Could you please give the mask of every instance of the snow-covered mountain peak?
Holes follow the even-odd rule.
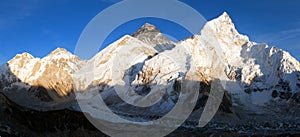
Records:
[[[54,50],[49,54],[45,57],[42,59],[47,60],[52,60],[67,59],[71,59],[78,58],[78,57],[74,55],[65,49],[63,48],[57,48]]]
[[[222,12],[224,13],[217,18],[215,19],[220,20],[224,22],[227,22],[231,24],[233,24],[231,17],[229,16],[227,12]]]
[[[225,12],[216,18],[210,21],[209,20],[207,24],[211,25],[209,26],[215,29],[217,29],[221,27],[224,28],[226,27],[229,28],[236,30],[235,27],[235,26],[231,18],[227,13],[228,12]],[[216,30],[216,32],[220,31],[221,30]]]
[[[31,54],[30,54],[26,52],[25,52],[21,54],[17,54],[14,58],[9,61],[8,62],[9,65],[17,67],[21,67],[25,65],[26,65],[26,63],[30,61],[35,59]],[[36,58],[37,61],[39,59],[37,58]]]
[[[22,59],[20,58],[25,59],[33,59],[34,57],[29,53],[25,52],[21,54],[17,54],[12,60],[18,59]]]
[[[229,46],[241,46],[245,44],[250,42],[248,37],[239,33],[236,29],[236,28],[229,15],[225,12],[217,18],[210,21],[205,25],[201,32],[201,34],[206,35],[210,35],[218,38],[221,43],[226,45]]]
[[[57,48],[50,53],[53,54],[62,52],[67,53],[68,52],[65,48],[61,48],[59,47]]]

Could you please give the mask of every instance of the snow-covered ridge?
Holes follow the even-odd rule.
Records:
[[[78,71],[84,61],[82,61],[76,56],[72,54],[66,50],[62,48],[57,48],[47,56],[43,58],[35,58],[28,53],[19,54],[2,66],[1,65],[0,79],[2,80],[0,85],[1,91],[4,94],[13,101],[17,103],[17,104],[21,104],[30,108],[34,108],[40,110],[47,110],[53,108],[57,109],[56,104],[70,100],[74,99],[73,93],[70,93],[74,90],[72,74]]]
[[[176,81],[180,81],[180,75],[181,71],[176,70],[173,64],[162,56],[171,54],[182,55],[177,52],[179,47],[182,46],[190,53],[199,74],[199,82],[209,82],[214,79],[215,69],[222,69],[226,78],[226,84],[225,88],[233,97],[232,102],[245,105],[263,105],[269,101],[278,99],[289,100],[294,95],[300,91],[300,67],[299,62],[288,53],[280,49],[263,44],[258,44],[249,40],[247,36],[241,34],[237,31],[233,22],[227,13],[223,13],[221,16],[208,22],[204,27],[200,33],[177,43],[168,40],[166,36],[154,26],[150,24],[146,24],[134,34],[125,36],[110,45],[101,51],[90,60],[84,61],[66,50],[62,48],[58,48],[43,58],[35,58],[28,53],[18,54],[11,60],[0,68],[0,89],[2,93],[15,102],[30,108],[41,110],[50,110],[64,108],[72,106],[74,99],[73,90],[79,90],[88,91],[90,90],[99,91],[109,98],[114,86],[112,82],[113,77],[111,71],[118,53],[127,47],[140,45],[152,47],[158,52],[150,52],[146,50],[142,50],[148,56],[143,56],[136,60],[141,60],[142,64],[135,64],[127,71],[132,73],[127,74],[131,79],[132,85],[145,85],[136,87],[137,91],[152,88],[155,83],[150,83],[154,81],[166,84],[170,88],[167,90],[171,98],[166,100],[163,108],[152,108],[156,111],[165,111],[164,108],[170,108],[174,103],[172,100],[177,97],[173,88],[176,87]],[[225,68],[220,68],[216,62],[224,62]],[[142,52],[139,50],[133,50],[133,52]],[[164,76],[169,71],[173,73]],[[183,58],[188,58],[182,54]]]

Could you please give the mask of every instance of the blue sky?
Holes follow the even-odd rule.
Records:
[[[43,57],[53,50],[58,47],[62,47],[72,52],[74,51],[77,41],[81,33],[90,20],[100,12],[111,5],[119,1],[117,0],[45,0],[0,0],[0,64],[4,63],[19,53],[28,52],[37,57]],[[201,13],[207,20],[211,20],[226,11],[231,17],[240,33],[248,35],[252,41],[261,42],[265,42],[270,45],[274,45],[280,48],[288,51],[300,61],[300,8],[300,1],[296,0],[288,0],[284,1],[274,0],[249,0],[245,1],[227,0],[209,0],[205,1],[195,0],[181,0]],[[151,18],[145,18],[129,22],[121,26],[112,33],[107,39],[104,44],[104,46],[126,34],[130,34],[136,31],[144,23],[149,22],[157,26],[163,32],[171,35],[178,39],[182,39],[192,34],[182,30],[179,34],[177,30],[178,26],[169,22]]]

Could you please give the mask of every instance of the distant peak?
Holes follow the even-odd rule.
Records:
[[[43,59],[54,59],[67,58],[71,58],[75,56],[76,55],[74,55],[65,49],[63,48],[58,47],[60,48],[57,48],[54,50]]]
[[[135,37],[139,36],[138,35],[150,33],[160,33],[160,30],[155,26],[151,24],[147,23],[145,23],[139,30],[138,28],[138,32],[137,30],[132,36]]]
[[[148,23],[146,23],[140,28],[151,30],[159,30],[156,28],[157,27],[153,25]]]
[[[63,52],[67,52],[65,53],[69,52],[64,48],[61,48],[59,47],[57,48],[50,53],[51,54],[52,54]]]
[[[157,51],[162,52],[162,51],[171,49],[176,46],[174,44],[174,43],[165,36],[161,31],[157,29],[157,27],[151,24],[147,23],[146,23],[136,32],[131,36],[135,38],[136,38],[141,41],[145,43],[154,47]]]

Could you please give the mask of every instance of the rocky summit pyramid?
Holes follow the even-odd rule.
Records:
[[[153,46],[157,51],[162,52],[162,51],[172,49],[175,45],[175,43],[170,40],[153,25],[148,23],[147,23],[143,25],[139,30],[135,32],[132,36],[140,40],[149,45]]]
[[[134,34],[124,36],[101,51],[90,60],[82,60],[64,49],[58,48],[43,58],[35,58],[28,53],[19,54],[5,64],[0,67],[0,123],[15,128],[26,128],[29,132],[22,132],[22,135],[38,135],[43,136],[43,131],[52,134],[65,130],[78,133],[78,129],[89,131],[93,135],[99,132],[90,125],[82,127],[76,124],[76,118],[83,117],[76,101],[74,92],[78,91],[84,94],[89,92],[94,93],[100,93],[106,103],[113,112],[123,117],[136,118],[137,121],[150,120],[154,117],[160,117],[172,110],[178,99],[180,83],[187,69],[178,69],[175,65],[189,62],[186,64],[195,64],[197,75],[196,82],[200,84],[200,89],[193,92],[199,92],[197,104],[189,119],[181,126],[185,128],[196,128],[197,119],[203,110],[210,92],[211,83],[222,75],[215,75],[218,70],[225,78],[224,87],[225,93],[218,111],[211,122],[206,126],[207,132],[233,132],[239,134],[251,135],[263,131],[271,136],[287,132],[300,133],[300,63],[287,52],[281,49],[263,44],[250,41],[248,37],[239,33],[231,19],[227,13],[223,13],[220,17],[209,21],[199,33],[178,42],[171,41],[159,30],[151,24],[145,24]],[[125,80],[127,85],[140,95],[146,95],[160,85],[166,85],[165,94],[160,102],[153,106],[140,110],[125,103],[115,92],[113,79]],[[143,51],[144,55],[137,58],[137,62],[126,70],[120,71],[120,77],[116,76],[113,69],[116,61],[120,60],[120,55],[129,56],[124,49],[128,49],[128,53],[135,55]],[[179,55],[179,61],[174,63],[164,55],[175,57]],[[83,98],[88,106],[93,100],[93,94],[88,98]],[[152,47],[156,50],[141,49],[140,46]],[[186,53],[179,52],[180,47],[186,49]],[[96,115],[93,111],[85,112],[92,116]],[[62,117],[60,121],[52,122],[58,117]],[[36,130],[31,123],[35,123],[35,126],[40,125]],[[117,129],[120,127],[108,127],[112,129]],[[36,117],[43,121],[35,121]],[[0,125],[1,131],[6,131]],[[202,133],[204,131],[200,130],[196,132]],[[85,125],[90,124],[85,120]],[[94,106],[93,109],[101,109]],[[13,119],[13,123],[7,119]],[[57,128],[50,127],[57,126]]]

